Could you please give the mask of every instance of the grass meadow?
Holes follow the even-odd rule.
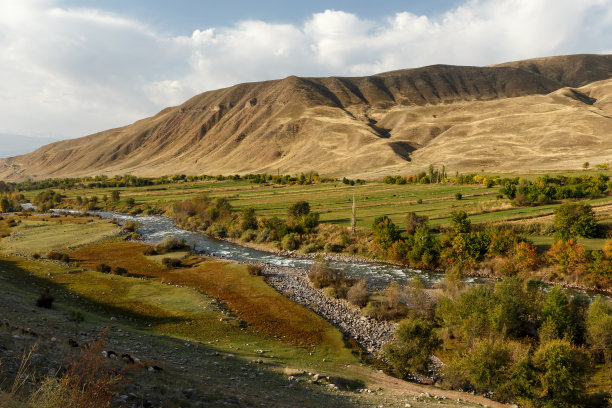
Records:
[[[403,185],[387,184],[377,181],[370,181],[363,185],[350,186],[341,182],[304,185],[269,185],[255,184],[246,180],[203,181],[141,187],[119,188],[122,199],[133,197],[136,204],[167,209],[175,202],[203,194],[213,197],[228,197],[234,208],[255,207],[258,216],[274,216],[285,217],[289,206],[296,201],[305,200],[309,202],[313,211],[319,212],[321,221],[343,226],[350,226],[352,202],[355,196],[357,210],[356,226],[369,229],[377,216],[387,215],[402,228],[406,213],[412,212],[429,217],[431,226],[450,226],[450,213],[453,209],[464,210],[469,214],[473,224],[506,222],[531,223],[536,222],[551,223],[553,213],[560,203],[529,207],[514,207],[508,199],[499,197],[499,187],[488,188],[482,185],[426,184],[407,184]],[[612,223],[612,197],[585,200],[594,207],[600,222]],[[110,196],[114,188],[58,190],[71,200],[77,197]],[[599,174],[612,175],[612,171],[587,170],[571,172],[550,172],[551,175],[562,174],[573,176]],[[599,240],[580,239],[588,249],[601,249]],[[506,177],[520,176],[526,179],[532,179],[545,173],[500,175]],[[531,236],[534,243],[545,245],[548,241],[547,236]],[[26,192],[26,198],[32,199],[38,191]],[[454,198],[457,193],[463,194],[461,201]]]

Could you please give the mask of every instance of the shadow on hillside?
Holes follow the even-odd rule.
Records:
[[[0,266],[8,273],[15,273],[10,278],[15,285],[20,279],[25,285],[20,285],[25,289],[26,285],[36,297],[47,288],[55,298],[55,304],[70,308],[71,307],[79,307],[93,313],[102,314],[115,317],[124,320],[141,327],[152,325],[174,324],[183,322],[186,320],[178,317],[159,317],[138,313],[133,311],[99,302],[93,299],[78,295],[70,291],[65,285],[53,281],[50,275],[48,279],[30,274],[27,270],[22,269],[16,262],[7,260],[0,260]]]
[[[217,348],[213,345],[192,341],[190,347],[185,347],[185,340],[161,334],[145,336],[147,347],[136,354],[164,367],[162,373],[152,374],[146,370],[129,368],[123,386],[127,389],[134,383],[142,385],[154,395],[159,393],[158,398],[170,404],[193,403],[192,398],[183,396],[184,389],[195,389],[199,400],[215,405],[234,406],[273,406],[282,407],[305,406],[331,406],[343,408],[355,406],[354,395],[344,395],[328,389],[325,382],[320,385],[307,383],[311,377],[304,373],[294,375],[290,382],[289,374],[281,372],[286,366],[284,362],[271,360],[261,364],[229,354],[227,349]],[[1,310],[2,306],[0,302],[0,314],[7,312],[12,324],[44,327],[48,324],[44,314],[33,307],[34,300],[47,288],[56,299],[54,304],[64,307],[76,307],[102,319],[112,316],[118,317],[122,325],[136,329],[146,323],[154,324],[182,323],[184,319],[172,317],[158,318],[111,306],[76,295],[63,285],[42,277],[32,275],[13,261],[0,259],[0,275],[8,281],[0,287],[0,297],[5,293],[24,293],[24,301],[10,306],[13,310]],[[350,378],[330,377],[340,390],[353,392],[365,386],[362,382]],[[69,334],[73,326],[67,319],[65,325],[54,323],[54,329]],[[113,341],[113,347],[121,354],[129,339]],[[209,380],[204,382],[198,380],[207,376]]]
[[[411,143],[405,142],[398,141],[389,143],[389,145],[395,153],[400,157],[406,161],[411,161],[411,153],[417,149],[410,144]]]

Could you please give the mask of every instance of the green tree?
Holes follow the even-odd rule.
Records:
[[[408,212],[405,219],[406,231],[409,234],[413,234],[418,227],[426,226],[428,221],[428,217],[423,215],[419,215],[414,212]]]
[[[583,237],[596,237],[598,226],[592,207],[588,204],[582,203],[564,203],[555,211],[554,220],[555,237],[560,240],[567,240],[578,236]]]
[[[571,303],[565,290],[555,286],[548,293],[542,304],[541,316],[542,318],[542,326],[540,329],[540,341],[546,341],[556,339],[566,339],[573,342],[580,342],[582,336],[581,317],[575,300]]]
[[[465,356],[463,364],[470,381],[479,391],[494,390],[508,380],[508,376],[510,372],[512,353],[507,343],[502,341],[497,341],[485,339],[476,342]]]
[[[491,324],[490,313],[493,309],[496,301],[492,290],[484,286],[475,286],[470,288],[455,299],[446,297],[440,300],[436,308],[436,318],[449,332],[449,334],[456,337],[465,344],[472,344],[475,339],[488,336],[494,329]]]
[[[454,228],[456,233],[469,233],[471,230],[471,222],[466,212],[462,210],[452,210],[450,216],[451,214],[451,222]]]
[[[434,268],[439,261],[440,243],[437,237],[430,231],[426,225],[422,225],[416,229],[412,235],[408,237],[407,243],[410,248],[407,254],[408,259],[415,264],[419,264],[423,267],[430,268]]]
[[[374,236],[374,241],[377,246],[385,251],[386,251],[392,246],[394,242],[400,239],[400,232],[398,227],[393,223],[389,217],[385,215],[381,217],[377,217],[374,222],[373,230]]]
[[[584,393],[587,376],[590,370],[590,362],[587,354],[580,348],[574,347],[569,341],[562,339],[556,339],[542,344],[534,355],[533,362],[537,372],[537,386],[539,395],[553,403],[555,407],[570,407],[579,406]]]
[[[9,212],[11,211],[12,207],[11,203],[7,197],[5,196],[3,196],[0,200],[0,212],[4,213]]]
[[[385,356],[399,376],[404,378],[414,372],[423,374],[427,374],[431,356],[433,352],[439,348],[442,342],[435,333],[433,324],[426,320],[420,318],[412,320],[404,320],[399,324],[395,334],[396,340],[392,343],[386,345],[383,350]]]
[[[120,191],[118,190],[113,190],[111,193],[111,199],[113,203],[118,203],[120,200]]]
[[[242,209],[241,214],[241,228],[243,232],[250,229],[255,230],[257,229],[257,219],[255,213],[255,209],[252,207],[247,207]]]
[[[601,296],[597,296],[589,306],[587,313],[586,327],[587,335],[587,341],[591,350],[598,360],[608,363],[612,362],[612,304]]]
[[[501,334],[508,335],[517,338],[521,337],[530,331],[532,321],[535,313],[535,306],[526,289],[524,282],[518,278],[514,277],[512,278],[506,278],[496,284],[494,290],[495,303],[493,307],[490,311],[490,317],[491,323],[494,329]]]
[[[298,201],[291,205],[288,210],[288,216],[294,219],[298,219],[305,216],[309,214],[311,210],[310,205],[307,201]]]

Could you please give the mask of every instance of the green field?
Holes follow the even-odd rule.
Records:
[[[288,207],[296,201],[305,200],[309,202],[312,210],[320,213],[320,221],[345,226],[350,226],[352,201],[354,195],[357,209],[357,227],[369,228],[376,216],[387,215],[402,228],[405,214],[412,211],[429,217],[430,226],[450,226],[449,214],[454,209],[465,210],[471,217],[473,223],[520,222],[533,222],[552,223],[551,216],[560,203],[529,207],[514,207],[507,198],[498,198],[499,187],[486,188],[482,185],[429,184],[407,184],[403,185],[385,184],[379,181],[371,181],[364,185],[349,186],[340,182],[305,185],[263,185],[242,181],[204,181],[142,187],[119,188],[122,199],[132,196],[137,204],[168,208],[175,202],[202,194],[212,197],[228,197],[235,208],[254,207],[258,216],[276,216],[285,217]],[[585,200],[593,206],[600,222],[612,223],[612,196],[597,199]],[[114,188],[100,189],[96,188],[59,191],[70,199],[96,196],[101,199],[105,195],[109,196]],[[601,174],[612,175],[612,171],[588,171],[584,172],[562,172],[567,175]],[[588,247],[601,248],[599,242],[583,239],[580,241]],[[529,179],[543,175],[534,173],[519,176]],[[26,198],[32,199],[38,191],[26,192]],[[457,192],[464,196],[461,200],[454,199]],[[536,244],[546,242],[535,235]],[[508,174],[509,178],[517,174]]]

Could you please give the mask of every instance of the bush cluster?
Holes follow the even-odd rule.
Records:
[[[248,264],[247,267],[247,273],[248,271],[249,275],[256,276],[262,276],[263,274],[263,270],[261,266],[260,265],[252,264]]]
[[[68,263],[72,260],[71,259],[69,255],[65,253],[56,251],[52,251],[47,254],[47,258],[51,260],[57,260],[63,262]]]
[[[36,306],[49,309],[52,308],[52,305],[55,299],[53,295],[51,295],[48,289],[45,289],[41,295],[39,297],[36,302]]]
[[[447,350],[443,358],[442,380],[447,386],[487,393],[498,401],[519,403],[523,406],[536,407],[563,406],[567,407],[600,406],[588,398],[585,385],[594,367],[593,363],[609,364],[612,358],[612,303],[599,296],[590,303],[582,296],[569,296],[566,291],[558,287],[548,290],[539,282],[512,277],[504,279],[493,286],[475,286],[464,289],[457,295],[450,294],[440,299],[435,306],[435,320],[413,315],[399,324],[394,341],[384,348],[384,355],[399,376],[408,378],[413,374],[428,374],[431,354],[444,343]]]
[[[174,258],[166,257],[162,259],[162,264],[168,268],[169,269],[178,268],[182,266],[182,262],[180,259]]]

